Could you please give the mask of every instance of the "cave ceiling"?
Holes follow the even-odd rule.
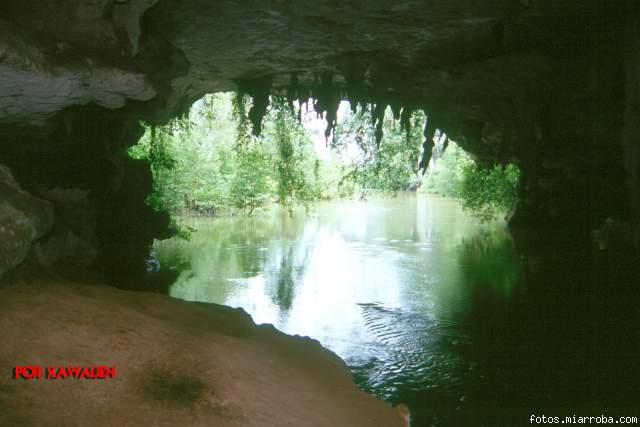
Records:
[[[593,9],[597,3],[524,0],[472,0],[334,1],[259,1],[55,0],[44,2],[29,0],[9,3],[0,19],[0,126],[22,124],[41,126],[65,108],[93,103],[108,109],[120,109],[127,103],[149,103],[150,119],[161,121],[180,112],[205,93],[246,88],[248,93],[267,89],[272,93],[303,99],[310,95],[325,101],[320,110],[331,109],[337,98],[425,109],[441,123],[465,127],[512,124],[520,120],[516,115],[531,115],[539,103],[527,102],[541,96],[541,84],[552,71],[548,57],[562,51],[562,39],[576,53],[587,45],[591,37],[576,15],[594,16]],[[558,33],[568,33],[570,37],[559,38]]]

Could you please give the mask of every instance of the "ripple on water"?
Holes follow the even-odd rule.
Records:
[[[469,363],[461,357],[460,347],[471,345],[468,336],[462,332],[459,324],[450,320],[425,318],[424,314],[387,306],[377,303],[359,304],[370,341],[367,353],[370,357],[366,360],[357,360],[353,358],[349,361],[360,386],[384,399],[391,399],[399,388],[406,393],[408,389],[422,392],[429,389],[454,390],[460,387],[464,376],[469,372]]]

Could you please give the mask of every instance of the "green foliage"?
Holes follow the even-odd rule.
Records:
[[[271,163],[271,156],[263,151],[257,146],[254,145],[250,146],[240,146],[236,152],[235,163],[236,169],[231,181],[229,190],[232,206],[238,209],[245,210],[251,213],[266,203],[271,192],[269,178]]]
[[[480,167],[474,163],[466,165],[464,169],[464,179],[460,194],[464,208],[471,211],[485,221],[489,220],[514,208],[517,198],[517,189],[520,173],[516,165],[510,164],[505,166],[497,165],[487,168]]]
[[[205,213],[214,213],[233,205],[232,184],[236,173],[246,173],[237,169],[238,155],[233,151],[237,138],[237,127],[233,117],[231,94],[206,95],[194,105],[188,115],[173,120],[165,126],[153,128],[145,125],[145,134],[136,146],[129,148],[129,155],[133,157],[147,159],[150,164],[154,179],[154,190],[146,202],[156,209],[175,213],[187,210]],[[243,165],[248,166],[246,161]]]
[[[311,201],[318,198],[317,192],[313,185],[313,171],[320,168],[315,163],[321,161],[316,158],[311,141],[301,123],[295,118],[291,109],[282,99],[273,99],[272,108],[269,112],[266,119],[265,139],[275,141],[276,154],[275,159],[277,188],[276,192],[279,203],[283,206],[290,206],[296,203],[306,204]]]
[[[149,160],[154,178],[154,190],[146,202],[155,209],[173,213],[196,212],[211,214],[232,210],[241,210],[251,213],[273,199],[287,207],[297,204],[306,204],[313,200],[332,196],[325,190],[335,182],[335,164],[319,159],[307,132],[284,101],[274,98],[265,118],[265,124],[261,137],[254,137],[250,131],[251,124],[247,117],[248,97],[226,93],[206,96],[194,105],[188,115],[173,120],[165,126],[153,127],[143,124],[146,132],[137,145],[128,150],[130,157]]]
[[[430,167],[425,178],[422,190],[427,192],[439,194],[448,197],[456,197],[461,199],[463,207],[471,212],[483,221],[489,221],[511,210],[515,205],[517,198],[517,189],[520,173],[516,165],[512,164],[489,167],[478,166],[455,142],[450,141],[442,156]]]
[[[421,112],[403,112],[403,123],[409,126],[402,129],[389,108],[372,113],[368,108],[359,108],[340,117],[331,145],[331,154],[320,156],[306,125],[309,118],[299,121],[290,105],[283,99],[272,97],[264,118],[261,136],[252,135],[247,111],[251,105],[247,95],[224,93],[206,96],[194,104],[189,113],[162,126],[143,125],[146,131],[138,144],[127,151],[132,158],[149,160],[154,179],[154,190],[146,202],[155,209],[172,213],[197,212],[213,214],[231,210],[253,212],[271,201],[276,201],[289,208],[297,204],[307,205],[314,200],[347,197],[359,192],[362,199],[370,191],[390,193],[419,188],[423,180],[416,169],[422,150],[425,115]],[[492,218],[513,207],[519,172],[514,165],[481,169],[453,141],[429,171],[423,187],[428,191],[462,199],[463,205],[484,219]],[[378,139],[381,129],[385,138]]]
[[[411,119],[412,125],[408,133],[403,130],[394,118],[389,107],[385,112],[382,124],[384,136],[378,144],[371,111],[365,108],[359,108],[355,113],[351,112],[338,124],[333,144],[342,154],[342,162],[346,165],[347,171],[341,185],[347,186],[351,185],[353,189],[361,191],[364,195],[369,190],[376,190],[386,193],[392,193],[397,191],[414,189],[418,186],[419,178],[416,170],[422,144],[422,129],[424,125],[425,115],[420,112],[413,113]]]
[[[465,168],[475,162],[453,141],[449,141],[448,146],[440,158],[436,160],[428,170],[424,178],[421,191],[437,194],[447,197],[459,197],[461,196],[465,178]]]

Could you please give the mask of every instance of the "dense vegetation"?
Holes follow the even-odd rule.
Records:
[[[344,178],[364,197],[370,190],[387,193],[405,190],[414,190],[420,185],[421,177],[417,170],[418,162],[421,154],[423,138],[422,136],[425,118],[423,112],[417,112],[412,115],[408,129],[402,129],[389,109],[384,113],[382,125],[384,136],[378,143],[371,110],[359,108],[355,111],[349,111],[338,124],[332,144],[333,148],[341,155],[341,160],[349,173]]]
[[[154,191],[147,201],[153,208],[174,213],[197,212],[212,214],[232,210],[251,212],[270,202],[276,202],[285,207],[301,204],[306,205],[317,200],[354,196],[362,199],[372,192],[389,193],[420,188],[425,191],[462,199],[464,206],[486,219],[507,211],[514,206],[519,171],[513,165],[482,169],[453,142],[435,155],[425,177],[416,169],[422,152],[425,115],[415,111],[401,127],[389,108],[384,113],[367,108],[340,108],[338,124],[331,137],[325,140],[316,126],[322,122],[312,113],[302,111],[299,118],[294,108],[281,99],[273,98],[265,116],[260,137],[253,136],[247,112],[250,106],[248,98],[240,94],[222,93],[206,96],[195,103],[187,115],[173,120],[164,126],[145,126],[145,133],[138,144],[129,150],[130,157],[149,160],[154,178]]]
[[[269,110],[261,137],[253,137],[248,131],[246,118],[244,114],[246,99],[240,96],[234,101],[231,93],[206,96],[195,104],[187,116],[172,120],[168,125],[160,127],[146,127],[146,131],[139,143],[128,151],[132,157],[149,159],[154,177],[155,189],[148,201],[154,208],[171,212],[194,211],[213,214],[228,209],[237,209],[252,212],[269,201],[277,201],[286,206],[334,196],[327,191],[336,187],[337,176],[336,166],[331,159],[320,160],[302,123],[298,122],[286,106],[277,105]]]
[[[448,145],[440,157],[434,157],[425,177],[422,190],[427,192],[439,194],[448,197],[455,197],[460,199],[464,208],[485,221],[491,220],[499,215],[504,215],[514,208],[517,200],[516,196],[520,173],[516,165],[512,164],[489,167],[481,167],[453,141],[449,141]]]

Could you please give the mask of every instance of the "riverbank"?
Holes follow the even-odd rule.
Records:
[[[403,422],[390,406],[357,389],[344,362],[314,340],[286,335],[269,326],[256,326],[244,311],[219,305],[185,302],[157,294],[119,290],[108,286],[56,282],[14,283],[0,285],[0,370],[0,425],[25,426],[178,426],[402,426]],[[47,367],[115,367],[114,378],[45,378]],[[12,379],[12,370],[19,365],[41,365],[45,374],[41,379]]]

